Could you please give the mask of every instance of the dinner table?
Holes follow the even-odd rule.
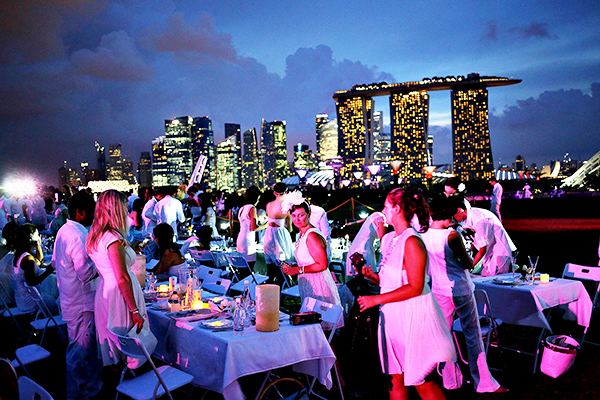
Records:
[[[274,369],[292,366],[294,371],[308,374],[317,377],[322,384],[329,388],[332,384],[330,371],[336,359],[319,323],[293,326],[286,320],[280,322],[279,330],[272,332],[258,332],[254,326],[246,328],[241,333],[228,329],[211,329],[206,327],[205,321],[189,321],[173,318],[165,311],[148,307],[148,314],[151,330],[159,340],[153,356],[194,376],[193,384],[222,394],[226,400],[240,400],[246,398],[239,383],[239,377],[269,372]]]
[[[583,327],[589,327],[592,310],[592,301],[581,281],[557,278],[553,278],[547,283],[541,283],[538,279],[533,282],[515,279],[513,272],[489,277],[479,277],[472,279],[476,289],[485,290],[489,298],[494,318],[500,319],[503,323],[541,328],[541,332],[537,342],[535,355],[534,374],[536,370],[541,341],[547,334],[553,332],[548,319],[550,310],[554,308],[560,308],[563,313],[562,318],[568,320],[573,320]]]

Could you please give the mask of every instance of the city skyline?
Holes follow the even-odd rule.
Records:
[[[213,120],[216,143],[225,123],[240,124],[242,132],[259,125],[261,120],[287,120],[288,147],[301,141],[315,150],[315,114],[336,115],[332,92],[360,83],[412,81],[427,77],[477,73],[524,79],[514,88],[495,88],[489,103],[489,125],[494,166],[512,162],[519,153],[530,163],[545,165],[569,152],[572,158],[586,160],[600,148],[600,59],[600,8],[586,1],[526,4],[512,0],[500,3],[438,2],[412,4],[384,1],[377,3],[374,18],[363,18],[364,3],[332,0],[315,18],[314,8],[291,1],[192,3],[180,1],[134,1],[128,2],[85,0],[73,3],[51,1],[27,6],[4,1],[0,10],[11,18],[0,21],[0,96],[6,100],[0,108],[0,130],[4,142],[0,150],[0,176],[21,171],[39,175],[52,182],[64,160],[73,167],[95,160],[94,140],[105,146],[118,140],[136,164],[142,151],[151,151],[150,142],[162,134],[163,120],[184,115],[207,115]],[[437,164],[452,163],[452,121],[447,94],[429,93],[429,133],[435,137],[434,158]],[[390,133],[390,120],[385,119],[384,133]],[[339,29],[338,21],[345,21],[346,29]],[[388,108],[374,108],[389,116]]]

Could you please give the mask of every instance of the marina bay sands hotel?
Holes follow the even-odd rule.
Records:
[[[400,160],[399,175],[409,182],[420,182],[424,176],[423,167],[427,166],[427,151],[429,98],[428,91],[451,90],[452,121],[453,163],[454,174],[464,181],[476,179],[490,179],[494,170],[488,123],[488,87],[504,86],[520,83],[522,80],[475,74],[465,76],[438,78],[425,78],[421,81],[392,84],[383,82],[366,85],[356,85],[352,89],[335,92],[333,97],[336,102],[338,126],[338,153],[344,160],[343,175],[348,176],[373,162],[372,121],[374,106],[373,96],[389,96],[391,129],[391,160]]]

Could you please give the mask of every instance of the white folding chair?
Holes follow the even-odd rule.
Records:
[[[13,322],[15,323],[25,339],[26,337],[25,331],[22,328],[17,318],[18,317],[26,316],[33,317],[36,311],[29,312],[25,312],[21,311],[18,307],[10,307],[10,303],[6,300],[10,298],[10,296],[8,291],[4,285],[0,279],[0,311],[5,318],[12,318]]]
[[[49,327],[55,327],[61,339],[66,340],[66,336],[61,331],[61,327],[66,327],[66,323],[60,314],[56,315],[52,315],[36,287],[31,287],[26,285],[29,294],[35,302],[38,307],[39,311],[34,320],[29,323],[33,329],[31,333],[29,342],[30,342],[34,332],[42,330],[42,337],[41,335],[40,345],[43,344],[44,337],[46,332]],[[38,317],[43,316],[43,319]]]
[[[38,384],[29,378],[25,376],[21,376],[18,380],[19,394],[19,400],[53,400],[53,397],[43,388]]]
[[[314,311],[320,313],[322,321],[333,324],[334,327],[331,331],[328,338],[328,342],[331,343],[333,337],[338,324],[340,322],[343,310],[341,306],[325,302],[309,297],[304,299],[301,307],[300,312],[305,312]],[[344,400],[343,391],[341,385],[341,380],[337,366],[334,362],[333,368],[338,384],[341,399]],[[325,399],[317,394],[313,390],[314,385],[318,377],[313,377],[309,385],[308,390],[309,395],[313,395]]]
[[[198,264],[207,266],[213,268],[217,266],[217,262],[212,252],[207,250],[198,250],[189,248],[189,252],[191,256]]]
[[[12,365],[15,369],[21,367],[24,372],[27,376],[31,378],[31,376],[25,366],[32,363],[45,359],[50,357],[51,353],[46,350],[40,346],[35,344],[32,344],[19,348],[15,350],[15,360],[12,361]]]
[[[341,261],[330,261],[329,264],[329,269],[337,276],[335,277],[339,276],[341,284],[345,284],[346,282],[346,272],[344,263]]]
[[[495,337],[499,348],[501,348],[498,336],[498,327],[503,323],[501,319],[495,318],[493,316],[491,305],[486,290],[475,289],[474,292],[481,328],[481,332],[485,345],[485,350],[486,360],[492,336]],[[459,319],[456,319],[453,324],[452,329],[453,333],[461,359],[465,364],[469,364],[462,355],[458,341],[456,336],[456,332],[464,333]]]
[[[132,371],[127,368],[123,371],[119,385],[117,387],[117,397],[121,393],[135,400],[148,400],[163,396],[165,393],[172,400],[174,400],[170,392],[188,384],[193,381],[193,376],[168,365],[161,366],[157,368],[153,362],[150,355],[142,342],[135,338],[119,335],[108,328],[106,332],[111,341],[118,347],[120,351],[129,356],[138,358],[145,357],[152,368],[153,372],[148,372],[140,376],[136,376],[129,380],[124,380],[125,375],[128,370]]]
[[[231,280],[225,279],[220,278],[213,275],[207,275],[202,283],[202,290],[207,291],[214,294],[223,296],[226,295],[229,290],[231,284]]]
[[[562,278],[572,279],[584,281],[591,281],[595,283],[596,287],[596,292],[593,300],[592,309],[592,314],[593,316],[593,311],[597,304],[599,298],[600,286],[600,267],[593,267],[583,266],[571,263],[567,263],[565,267]],[[584,343],[589,343],[600,347],[600,343],[585,341],[585,338],[587,333],[588,327],[585,327],[583,336],[581,340],[581,346]]]
[[[220,270],[222,269],[212,268],[202,265],[196,268],[196,270],[198,279],[202,281],[208,276],[221,277],[225,271]]]
[[[268,277],[261,275],[256,274],[255,279],[256,280],[252,280],[250,276],[246,278],[242,281],[237,282],[236,284],[232,285],[230,289],[237,292],[243,293],[245,286],[244,282],[247,280],[249,283],[249,290],[251,299],[255,301],[255,290],[258,285],[266,281]]]

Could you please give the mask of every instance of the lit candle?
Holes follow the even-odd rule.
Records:
[[[209,309],[210,307],[210,306],[207,302],[203,302],[200,300],[194,300],[192,304],[192,308],[196,310],[203,309]]]
[[[169,291],[169,285],[165,284],[161,284],[163,285],[159,285],[158,288],[159,293],[168,293]]]
[[[271,332],[279,330],[279,309],[280,289],[279,285],[267,284],[256,286],[256,330],[262,332]]]
[[[542,284],[549,283],[550,276],[548,275],[550,274],[540,274],[540,281]]]

